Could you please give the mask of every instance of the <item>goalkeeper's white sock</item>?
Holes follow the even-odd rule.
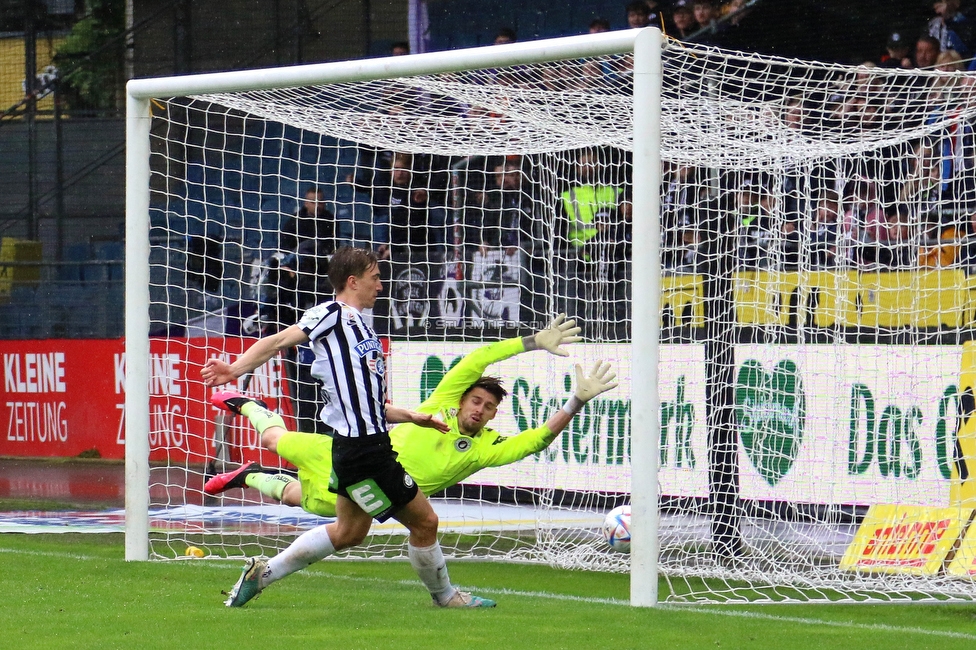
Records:
[[[411,564],[426,587],[438,603],[442,603],[449,599],[454,593],[455,589],[450,581],[446,564],[440,545],[435,541],[433,545],[426,547],[416,547],[408,543],[408,555]]]
[[[245,484],[260,491],[264,495],[270,497],[278,501],[282,500],[284,491],[288,484],[298,481],[293,477],[286,474],[272,474],[259,472],[255,472],[247,475],[244,480]]]
[[[273,582],[302,569],[334,553],[335,549],[326,529],[326,525],[322,525],[308,531],[300,536],[283,551],[268,561],[268,567],[261,577],[260,585],[262,589]]]
[[[284,421],[280,415],[263,407],[251,399],[242,405],[240,409],[241,414],[248,418],[254,427],[261,433],[271,427],[277,427],[286,428]]]

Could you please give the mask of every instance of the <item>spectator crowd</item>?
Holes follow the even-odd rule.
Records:
[[[703,250],[708,239],[732,238],[736,269],[802,270],[807,269],[895,269],[976,266],[976,154],[971,123],[954,117],[973,90],[965,70],[975,70],[976,35],[958,0],[940,0],[933,3],[933,16],[915,32],[902,30],[891,34],[878,55],[819,95],[784,92],[777,118],[782,127],[802,135],[887,128],[889,114],[910,115],[922,135],[910,143],[894,144],[869,155],[756,174],[666,163],[662,188],[661,259],[667,273],[700,273]],[[602,323],[604,337],[624,337],[630,317],[631,185],[629,153],[610,147],[587,148],[562,154],[453,157],[392,151],[362,145],[354,172],[346,179],[372,211],[374,222],[382,224],[373,242],[380,257],[389,263],[390,294],[406,324],[429,316],[430,304],[441,300],[440,317],[510,323],[531,322],[544,312],[565,311],[588,323]],[[745,0],[677,0],[660,5],[652,0],[632,2],[625,7],[626,27],[661,25],[672,39],[719,47],[753,7]],[[309,187],[299,216],[281,234],[278,266],[293,274],[286,286],[295,309],[314,303],[322,289],[294,277],[302,260],[326,256],[335,248],[336,228],[317,187]],[[705,227],[715,214],[732,215],[731,229],[721,233]],[[946,75],[895,75],[886,69],[939,70]],[[515,31],[502,27],[494,42],[500,45],[518,40]],[[611,30],[611,22],[599,17],[588,26],[591,33]],[[467,299],[461,311],[448,313],[455,294]],[[408,44],[397,43],[392,54],[408,54]],[[555,277],[554,287],[539,284],[548,275]]]

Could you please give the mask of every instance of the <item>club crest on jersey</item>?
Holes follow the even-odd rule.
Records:
[[[455,440],[454,446],[458,452],[465,452],[471,448],[472,442],[470,438],[463,436]]]
[[[383,356],[379,356],[372,359],[367,360],[367,364],[370,370],[379,376],[385,376],[385,362]]]

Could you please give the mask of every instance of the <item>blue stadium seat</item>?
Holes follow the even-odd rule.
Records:
[[[153,216],[153,226],[185,235],[201,235],[211,230],[213,225],[225,230],[228,238],[241,240],[246,247],[267,250],[272,241],[276,242],[281,216],[293,214],[298,210],[301,195],[312,185],[321,187],[334,212],[340,210],[340,238],[352,237],[359,214],[347,213],[340,206],[351,204],[352,189],[344,182],[356,163],[356,148],[350,143],[309,131],[281,124],[252,121],[246,127],[246,131],[238,145],[220,152],[220,157],[211,159],[211,153],[206,153],[206,160],[195,160],[186,164],[185,183],[180,192],[186,197],[168,196],[164,206],[159,206]]]
[[[115,261],[123,261],[125,257],[125,251],[123,242],[110,241],[99,243],[96,247],[96,259],[100,260]]]
[[[120,282],[124,280],[124,266],[123,264],[125,256],[124,244],[121,242],[102,242],[96,248],[96,259],[105,261],[110,263],[105,265],[106,272],[105,277],[109,282]]]
[[[64,264],[59,267],[57,277],[58,281],[79,281],[83,276],[83,266],[79,264],[74,264],[70,262],[84,262],[90,259],[89,245],[85,243],[77,243],[69,245],[65,248],[63,258]]]

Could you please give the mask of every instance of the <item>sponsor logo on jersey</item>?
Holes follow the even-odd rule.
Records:
[[[372,352],[382,352],[382,347],[378,339],[372,338],[360,342],[354,346],[354,350],[358,355],[361,358]]]
[[[455,441],[454,446],[458,452],[465,452],[471,448],[472,444],[471,439],[465,436],[462,436]]]

